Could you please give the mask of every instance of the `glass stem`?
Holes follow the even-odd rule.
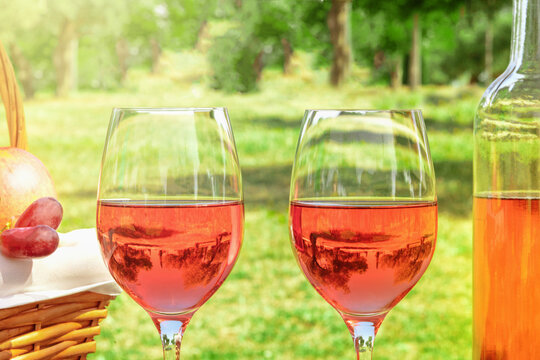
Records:
[[[376,326],[373,322],[365,321],[359,321],[353,327],[351,331],[357,355],[357,360],[372,360],[373,349],[375,338]]]
[[[164,320],[159,323],[158,331],[159,330],[162,342],[163,350],[163,360],[180,360],[180,351],[181,343],[184,331],[187,323],[182,321],[176,320]]]

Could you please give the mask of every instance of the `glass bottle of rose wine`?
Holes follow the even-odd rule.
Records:
[[[513,11],[513,24],[510,62],[505,72],[494,81],[486,91],[478,107],[474,127],[474,231],[473,258],[473,360],[540,359],[540,154],[540,0],[514,0]]]

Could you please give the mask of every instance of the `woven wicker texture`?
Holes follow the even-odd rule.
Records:
[[[107,316],[106,305],[115,297],[89,292],[84,292],[68,296],[37,303],[5,309],[0,309],[0,360],[14,359],[19,360],[60,359],[86,359],[86,354],[94,352],[96,348],[96,344],[92,337],[100,333],[99,322]]]

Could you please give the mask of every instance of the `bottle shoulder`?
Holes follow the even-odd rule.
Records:
[[[484,93],[477,108],[475,119],[475,132],[484,121],[495,122],[499,121],[520,123],[534,125],[535,128],[540,127],[540,73],[525,73],[516,71],[510,67],[505,72],[494,81],[490,85]]]
[[[513,71],[507,73],[506,71],[490,84],[484,93],[480,102],[479,106],[487,107],[497,105],[501,101],[511,101],[514,106],[529,106],[531,101],[540,103],[540,73],[521,73]],[[523,102],[526,98],[529,101]]]

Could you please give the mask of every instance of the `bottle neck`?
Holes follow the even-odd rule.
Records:
[[[515,67],[515,71],[522,73],[540,72],[540,0],[514,0],[513,11],[513,28],[512,33],[511,62]]]

